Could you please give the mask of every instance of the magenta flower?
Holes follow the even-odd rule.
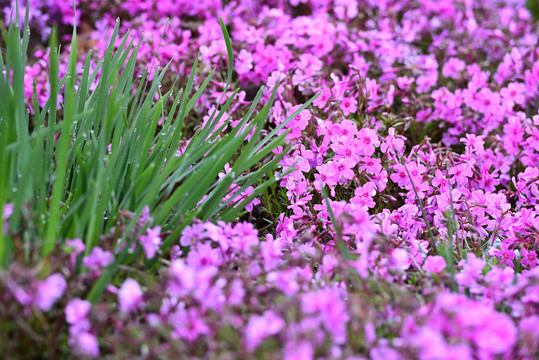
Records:
[[[180,306],[176,311],[168,315],[168,321],[174,328],[172,335],[175,338],[181,338],[189,342],[193,342],[200,336],[210,333],[210,329],[204,322],[199,311],[193,307],[187,310]]]
[[[261,316],[252,316],[249,321],[245,330],[246,338],[245,339],[247,350],[253,352],[265,338],[277,334],[286,325],[283,319],[269,309]]]
[[[397,248],[391,251],[391,267],[395,270],[399,271],[403,271],[409,268],[411,262],[409,254],[410,253],[406,250],[401,248]]]
[[[537,256],[537,252],[533,249],[530,251],[525,248],[524,248],[520,250],[520,255],[521,257],[520,262],[521,264],[530,268],[535,268],[538,264],[539,266],[539,261]]]
[[[444,65],[442,68],[442,73],[444,77],[450,78],[454,78],[454,79],[458,78],[460,72],[462,72],[465,68],[465,62],[457,58],[450,58]]]
[[[91,358],[97,358],[100,354],[98,342],[96,336],[90,333],[86,332],[82,332],[78,334],[72,339],[72,343],[73,343],[75,347],[81,355],[90,357]]]
[[[332,91],[328,88],[324,88],[322,91],[322,92],[318,98],[313,102],[313,105],[321,109],[325,108],[332,95],[331,92]]]
[[[363,128],[358,132],[357,136],[363,155],[371,156],[375,150],[375,146],[380,146],[380,141],[375,129]]]
[[[70,300],[65,309],[66,319],[67,323],[73,325],[81,322],[85,320],[88,316],[90,312],[91,308],[91,302],[77,298],[76,299]]]
[[[526,97],[525,92],[526,94],[526,88],[524,84],[520,83],[512,82],[514,83],[509,83],[507,87],[501,89],[500,94],[504,100],[508,101],[511,106],[515,103],[522,106],[525,106]]]
[[[114,256],[110,251],[105,251],[99,247],[94,247],[89,255],[83,258],[82,262],[84,266],[91,270],[100,270],[111,264],[114,260]]]
[[[441,273],[446,267],[446,263],[445,259],[441,256],[435,255],[437,256],[428,256],[423,266],[423,267],[427,273]]]
[[[526,139],[526,143],[531,146],[534,150],[539,151],[539,129],[536,127],[531,127],[526,129],[526,134],[527,132],[530,136]]]
[[[251,253],[253,247],[259,244],[258,236],[258,231],[254,228],[253,224],[245,222],[241,222],[236,225],[233,230],[233,236],[231,246],[242,251],[247,253]]]
[[[5,220],[9,220],[9,219],[13,213],[14,209],[14,205],[12,203],[9,203],[5,204],[2,210],[2,220],[7,221]]]
[[[472,337],[479,348],[487,353],[494,354],[502,354],[510,350],[517,340],[517,331],[512,321],[507,315],[499,313],[491,309],[488,317],[487,314],[479,312],[480,316],[482,316],[482,324],[474,329]]]
[[[140,216],[138,220],[138,224],[141,226],[143,226],[148,222],[151,220],[149,206],[146,205],[143,209]]]
[[[12,216],[14,209],[14,205],[11,203],[6,203],[2,209],[1,217],[0,221],[4,222],[3,223],[2,230],[3,235],[7,235],[9,227],[8,221],[11,216]]]
[[[352,113],[355,113],[357,110],[357,102],[354,98],[350,97],[346,97],[344,98],[343,98],[339,106],[339,107],[343,112],[344,116],[348,116]]]
[[[47,278],[44,282],[41,282],[38,286],[38,290],[37,305],[41,310],[46,311],[50,310],[55,302],[61,298],[67,288],[67,284],[63,276],[59,274],[53,274]]]
[[[76,238],[78,239],[66,240],[65,244],[66,244],[70,251],[69,256],[70,254],[70,261],[72,265],[74,265],[76,261],[77,256],[82,253],[85,249],[85,244],[81,241],[83,240]]]
[[[180,240],[180,245],[184,247],[188,246],[192,244],[194,239],[196,243],[208,235],[206,229],[209,224],[200,223],[196,223],[189,226],[186,226],[182,232]]]
[[[293,341],[287,343],[285,347],[283,352],[284,360],[310,360],[314,359],[314,350],[312,345],[307,341],[301,341],[299,342]]]
[[[160,235],[161,227],[157,225],[156,227],[147,229],[146,235],[139,235],[138,239],[145,252],[147,258],[152,259],[158,251],[161,244],[161,239]]]
[[[450,168],[448,172],[448,174],[452,176],[452,183],[456,183],[461,186],[463,186],[467,183],[468,179],[472,177],[473,175],[472,169],[471,169],[469,164],[464,163]]]
[[[126,313],[132,312],[136,310],[141,304],[143,299],[143,295],[142,290],[138,282],[133,279],[129,278],[124,281],[124,282],[118,291],[119,308],[121,312]]]
[[[492,248],[490,252],[489,253],[496,256],[500,258],[501,262],[506,265],[511,266],[513,265],[513,259],[515,258],[515,254],[513,250],[509,249],[508,245],[505,241],[500,244],[500,249]]]
[[[371,182],[357,188],[354,192],[354,197],[350,201],[351,203],[356,204],[370,208],[373,208],[376,204],[373,199],[373,197],[376,193],[375,185]]]
[[[399,187],[404,188],[409,184],[409,177],[405,167],[401,164],[397,164],[393,167],[394,173],[390,175],[390,179],[395,183],[398,184]]]
[[[336,176],[339,180],[342,176],[345,180],[352,180],[354,177],[354,168],[356,164],[356,163],[353,159],[349,158],[345,158],[338,161],[332,163],[336,171],[335,177]]]

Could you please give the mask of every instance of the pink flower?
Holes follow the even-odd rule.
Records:
[[[81,322],[85,320],[88,316],[90,312],[91,308],[91,304],[89,301],[78,299],[80,298],[76,298],[68,302],[65,310],[66,318],[66,323],[73,325]]]
[[[111,264],[114,260],[114,256],[110,251],[105,251],[99,247],[92,248],[91,254],[83,258],[82,262],[84,266],[91,270],[100,270],[105,267]]]
[[[91,358],[96,358],[100,355],[98,342],[96,336],[90,333],[86,332],[82,332],[76,335],[76,337],[72,341],[75,347],[81,355],[90,357]]]
[[[9,220],[9,219],[13,213],[14,209],[14,205],[12,203],[8,203],[6,204],[5,204],[2,210],[2,220],[6,221]]]
[[[373,197],[376,193],[375,186],[372,182],[369,182],[364,185],[357,188],[354,192],[354,197],[350,201],[351,203],[360,205],[361,206],[365,206],[369,208],[373,208],[376,204],[373,199]]]
[[[266,234],[266,241],[261,243],[261,252],[263,259],[264,268],[266,271],[270,271],[277,267],[282,261],[281,254],[282,256],[282,249],[284,244],[280,238],[276,239],[275,240],[271,234]]]
[[[161,227],[157,226],[153,228],[148,228],[146,235],[139,235],[139,240],[145,252],[147,258],[149,259],[153,258],[159,249],[161,243],[161,239],[160,235]]]
[[[255,316],[251,317],[245,330],[246,338],[246,346],[249,351],[254,351],[265,338],[277,334],[286,325],[283,319],[270,310],[268,310],[261,316]]]
[[[144,226],[147,222],[151,220],[149,206],[146,205],[143,209],[143,210],[138,220],[138,222],[140,226]]]
[[[515,257],[515,255],[514,251],[509,249],[508,245],[505,241],[500,244],[500,250],[495,248],[492,248],[489,252],[489,254],[494,255],[500,258],[501,262],[506,265],[512,266],[514,262],[512,262]]]
[[[435,255],[437,256],[428,256],[423,266],[426,272],[429,273],[438,273],[442,272],[445,268],[446,267],[446,263],[445,259],[441,256]]]
[[[59,274],[53,274],[47,278],[44,282],[41,282],[38,286],[38,290],[37,305],[42,311],[46,311],[50,310],[55,302],[62,297],[67,288],[67,284],[63,276]]]
[[[362,150],[362,155],[371,156],[375,150],[375,146],[379,146],[380,144],[379,138],[376,132],[376,130],[368,128],[363,128],[358,132],[357,136],[359,145]]]
[[[346,304],[341,298],[340,292],[334,288],[327,288],[303,294],[301,298],[302,304],[302,309],[306,314],[310,314],[320,320],[336,344],[342,344],[346,342],[347,336],[346,325],[349,319],[349,316],[346,308]]]
[[[336,171],[336,175],[335,175],[339,180],[342,176],[345,180],[352,180],[354,177],[354,168],[356,164],[356,163],[353,159],[349,158],[345,158],[335,162],[333,162],[334,167]]]
[[[401,271],[403,271],[407,269],[410,265],[410,257],[408,251],[404,249],[400,248],[395,248],[391,253],[391,267],[396,270]]]
[[[324,88],[322,91],[322,92],[318,98],[314,100],[313,105],[321,109],[325,108],[332,95],[331,92],[332,91],[328,88]]]
[[[199,311],[195,308],[191,308],[187,310],[181,307],[179,307],[176,311],[168,315],[168,321],[174,328],[172,335],[175,338],[181,338],[189,342],[195,341],[199,336],[210,333],[210,328],[205,324]]]
[[[538,260],[536,251],[532,249],[531,251],[530,251],[525,248],[522,248],[520,252],[521,259],[520,260],[521,264],[530,268],[535,268],[538,264],[539,266],[539,260]]]
[[[449,169],[448,174],[453,176],[451,180],[454,184],[455,182],[459,185],[462,186],[466,184],[467,184],[468,178],[472,178],[473,174],[472,170],[469,164],[465,163],[461,164],[453,167]]]
[[[284,360],[310,360],[314,359],[314,350],[312,345],[307,341],[294,342],[289,342],[287,343],[283,352]]]
[[[434,186],[439,188],[440,193],[445,193],[447,189],[448,182],[446,178],[441,171],[442,170],[437,169],[435,172],[435,177],[436,178],[432,179],[432,183]]]
[[[527,132],[530,136],[526,139],[526,143],[530,145],[534,149],[539,152],[539,130],[535,127],[531,127],[526,129],[526,134]]]
[[[315,174],[315,178],[314,187],[319,191],[321,191],[322,187],[325,185],[333,186],[337,184],[336,176],[337,172],[335,166],[331,163],[327,163],[316,167],[319,173],[320,174]]]
[[[207,224],[201,223],[195,223],[190,226],[186,226],[182,232],[180,240],[180,245],[184,247],[191,245],[199,241],[208,235],[206,230]]]
[[[399,187],[403,188],[407,186],[409,182],[409,178],[405,168],[404,166],[400,164],[396,164],[393,168],[394,172],[395,173],[391,174],[390,178],[393,182],[398,184]]]
[[[235,225],[233,232],[234,234],[231,242],[231,246],[242,251],[247,253],[251,253],[253,247],[259,244],[258,235],[258,231],[254,227],[252,223],[242,222]]]
[[[343,98],[339,106],[340,108],[343,112],[344,116],[348,116],[352,113],[355,113],[357,110],[357,102],[354,98],[350,97],[346,97],[344,98]]]
[[[469,149],[469,151],[475,151],[479,154],[485,153],[484,152],[484,143],[483,136],[477,136],[473,134],[466,134],[466,138],[461,138],[460,141],[462,141]]]
[[[442,73],[444,77],[457,79],[459,75],[459,73],[463,71],[464,70],[466,65],[465,62],[457,58],[449,58],[451,59],[447,60],[442,68]]]
[[[143,295],[142,290],[138,282],[133,279],[129,278],[124,281],[124,282],[118,291],[119,308],[121,312],[127,313],[135,311],[141,304],[143,299]]]
[[[80,254],[85,250],[85,246],[81,239],[76,239],[70,240],[66,240],[66,246],[69,248],[70,252],[70,261],[72,265],[74,265],[77,257]]]
[[[404,139],[403,141],[399,135],[395,135],[395,128],[389,128],[387,136],[382,142],[380,146],[380,150],[384,153],[388,152],[393,154],[397,153],[398,154],[404,154]]]
[[[480,316],[482,316],[483,324],[475,329],[473,336],[474,341],[480,349],[488,353],[495,354],[502,354],[510,350],[517,340],[517,331],[512,321],[507,315],[491,310],[489,316],[483,312]]]
[[[312,115],[309,110],[303,110],[288,122],[285,127],[290,130],[289,137],[293,139],[301,137],[303,130],[308,126],[311,119]],[[299,106],[293,106],[289,111],[289,116],[290,116],[301,107]]]
[[[523,106],[525,106],[526,97],[525,92],[526,94],[526,89],[525,85],[521,83],[516,83],[515,82],[508,84],[507,88],[501,88],[500,95],[512,106],[513,103]]]
[[[381,172],[382,171],[381,160],[377,158],[373,158],[366,156],[367,157],[363,157],[362,162],[361,169],[364,170],[369,173],[375,175]]]

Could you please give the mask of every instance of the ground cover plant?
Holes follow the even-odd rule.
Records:
[[[361,359],[535,359],[539,357],[539,53],[536,3],[524,0],[376,0],[153,1],[149,0],[73,1],[40,0],[0,2],[4,10],[0,82],[0,332],[0,350],[5,358],[54,358]]]

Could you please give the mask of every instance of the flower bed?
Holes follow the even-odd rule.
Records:
[[[75,1],[77,12],[64,1],[30,1],[27,64],[0,79],[21,99],[2,110],[5,142],[0,148],[0,159],[15,159],[0,178],[0,203],[3,213],[0,285],[0,328],[9,341],[0,345],[1,352],[12,358],[78,356],[94,358],[435,359],[533,359],[539,355],[539,113],[539,59],[537,13],[523,1],[340,0],[194,1],[149,0]],[[26,141],[29,149],[45,148],[52,172],[43,171],[47,186],[17,180],[17,168],[33,160],[10,150]],[[6,131],[9,114],[20,123],[27,115],[28,140]],[[33,148],[42,114],[44,144]],[[62,163],[67,162],[65,189],[57,180]],[[136,158],[125,158],[125,173],[121,173],[123,151],[136,152]],[[4,3],[7,25],[15,3]],[[24,24],[25,1],[20,1],[20,27]],[[96,122],[79,132],[91,115]],[[76,23],[76,42],[70,35]]]

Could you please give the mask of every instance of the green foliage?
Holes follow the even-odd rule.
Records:
[[[530,12],[533,17],[535,21],[539,20],[539,0],[527,0],[526,5],[526,6]]]

